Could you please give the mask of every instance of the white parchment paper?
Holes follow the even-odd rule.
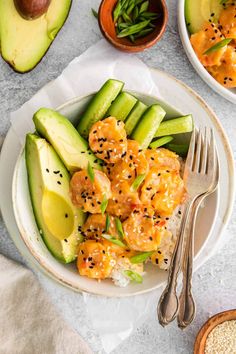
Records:
[[[32,117],[35,111],[42,107],[56,108],[67,101],[75,97],[84,95],[99,89],[104,82],[109,78],[115,78],[125,82],[125,89],[135,90],[160,97],[159,91],[153,80],[149,69],[143,62],[133,55],[124,54],[111,47],[105,40],[101,40],[95,45],[91,47],[79,57],[74,59],[67,67],[57,79],[51,82],[44,87],[18,110],[11,113],[11,120],[12,126],[22,145],[24,144],[26,133],[35,129],[32,121]],[[100,338],[105,351],[109,353],[131,334],[151,313],[155,314],[157,302],[160,291],[156,291],[148,294],[121,299],[100,297],[83,293],[83,297],[88,313],[91,318],[91,323],[98,334]]]

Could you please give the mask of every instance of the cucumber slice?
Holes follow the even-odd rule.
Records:
[[[141,119],[131,136],[134,140],[138,141],[139,144],[141,149],[147,149],[152,140],[158,128],[166,113],[160,105],[154,104],[147,109],[141,118]]]
[[[137,101],[135,97],[130,94],[126,92],[121,92],[112,104],[108,110],[106,114],[107,118],[109,116],[115,117],[117,120],[121,120],[124,121],[131,111],[132,109],[135,105]]]
[[[128,136],[132,133],[135,127],[143,114],[148,107],[143,103],[139,101],[135,104],[135,105],[125,121],[125,129]]]
[[[81,118],[78,125],[77,130],[83,137],[87,138],[89,134],[89,130],[94,123],[102,119],[105,115],[111,104],[116,98],[122,89],[124,85],[124,83],[120,81],[112,79],[108,79],[101,88],[92,99],[85,112]]]
[[[55,150],[65,165],[68,171],[73,172],[79,169],[87,168],[88,162],[96,169],[101,169],[101,165],[102,161],[97,158],[92,152],[89,148],[88,143],[84,138],[82,138],[76,129],[68,119],[59,113],[51,109],[41,108],[34,114],[33,119],[37,132],[42,136],[48,140]]]
[[[185,116],[168,120],[165,121],[161,123],[155,135],[155,137],[159,137],[169,135],[173,135],[183,133],[192,132],[194,127],[192,115],[189,115]]]
[[[177,153],[178,155],[182,157],[186,157],[188,152],[189,146],[188,144],[166,144],[165,147],[170,150]]]
[[[171,136],[166,136],[161,138],[160,138],[154,141],[150,144],[150,147],[154,149],[164,145],[172,141],[173,139],[173,137]]]

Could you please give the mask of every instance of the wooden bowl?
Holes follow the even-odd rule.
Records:
[[[142,51],[154,45],[162,36],[165,30],[167,24],[168,18],[168,12],[165,0],[150,0],[150,4],[149,11],[156,12],[160,14],[159,18],[153,22],[156,26],[151,33],[144,37],[137,39],[134,44],[127,38],[118,38],[116,34],[115,25],[113,19],[113,10],[115,7],[118,0],[102,0],[99,10],[98,19],[99,24],[101,31],[104,36],[112,45],[118,49],[123,51],[132,53]]]
[[[236,320],[236,309],[231,310],[225,311],[215,315],[208,320],[202,327],[199,332],[196,339],[194,347],[194,354],[204,354],[205,352],[205,347],[207,338],[210,332],[218,325],[226,321],[232,320]]]

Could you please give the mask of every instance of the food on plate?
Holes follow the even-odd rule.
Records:
[[[156,12],[150,11],[150,7],[149,0],[128,0],[126,1],[122,0],[118,0],[116,5],[113,11],[113,18],[116,30],[117,37],[120,38],[126,37],[133,43],[139,38],[143,37],[147,35],[152,32],[156,26],[157,22],[161,15],[161,14]]]
[[[42,237],[46,245],[53,255],[61,261],[67,263],[73,261],[77,256],[77,243],[83,239],[79,230],[85,219],[85,215],[81,210],[76,208],[73,204],[70,197],[70,176],[64,165],[50,144],[45,140],[34,134],[28,134],[26,138],[25,152],[29,186],[35,218]]]
[[[126,92],[121,92],[115,100],[111,105],[109,109],[106,114],[108,116],[112,116],[116,117],[116,119],[123,121],[125,120],[135,105],[137,101],[137,99],[133,96],[130,94]]]
[[[205,1],[197,2],[193,0],[186,0],[186,5],[185,12],[187,25],[191,35],[190,40],[193,48],[199,60],[210,74],[223,86],[227,88],[236,88],[236,54],[235,50],[236,46],[235,42],[236,38],[236,7],[234,2],[224,1]]]
[[[67,18],[71,4],[71,0],[51,0],[51,2],[47,0],[0,0],[0,28],[1,54],[4,60],[10,64],[14,70],[24,73],[33,69],[43,57]]]
[[[125,121],[125,127],[127,135],[130,136],[132,133],[135,127],[139,121],[143,114],[146,110],[147,109],[147,105],[146,105],[140,101],[138,101],[133,108],[129,114]]]
[[[51,109],[41,108],[34,114],[33,119],[37,132],[48,140],[62,160],[68,170],[68,171],[72,172],[82,168],[86,168],[88,163],[88,162],[97,169],[101,169],[101,162],[92,152],[88,147],[88,142],[83,138],[80,135],[76,129],[69,120],[57,112]]]
[[[116,285],[125,286],[130,282],[142,283],[146,262],[150,262],[164,270],[168,269],[173,251],[181,217],[181,208],[186,198],[186,191],[181,174],[183,160],[177,154],[165,147],[173,140],[176,151],[181,150],[183,145],[188,147],[187,143],[180,145],[167,133],[190,132],[193,127],[192,115],[169,120],[160,132],[161,138],[155,136],[166,113],[160,105],[147,106],[125,91],[124,99],[119,101],[114,112],[127,112],[127,107],[122,107],[121,102],[129,108],[125,121],[109,114],[114,108],[109,92],[103,88],[116,87],[116,97],[123,83],[109,79],[93,98],[80,118],[83,123],[83,131],[87,136],[87,140],[83,138],[66,117],[51,109],[42,108],[35,113],[33,119],[38,134],[28,134],[26,140],[26,163],[31,197],[36,221],[45,243],[53,255],[66,264],[77,258],[77,268],[80,275],[99,280],[112,279]],[[131,137],[127,137],[126,122],[138,102],[143,114],[137,119],[138,114],[133,115],[134,121]],[[128,105],[134,101],[133,108]],[[86,116],[89,121],[82,121]]]

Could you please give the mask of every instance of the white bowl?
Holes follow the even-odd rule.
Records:
[[[216,92],[226,99],[235,104],[236,104],[236,89],[228,89],[224,87],[213,78],[204,67],[199,60],[192,47],[191,43],[189,39],[189,33],[186,25],[185,16],[185,0],[179,0],[178,9],[178,24],[180,37],[185,51],[190,61],[194,68],[204,81]]]
[[[23,150],[19,157],[14,172],[12,196],[13,194],[13,205],[16,221],[22,238],[30,252],[41,266],[45,269],[47,273],[60,282],[78,291],[84,291],[97,294],[109,296],[127,296],[147,292],[160,286],[167,279],[167,273],[158,269],[150,264],[146,268],[146,273],[142,284],[131,284],[125,288],[116,287],[111,280],[107,280],[100,282],[79,275],[74,264],[66,265],[62,264],[53,257],[46,247],[40,235],[36,225],[31,204],[28,186],[24,152]],[[201,209],[198,215],[196,233],[198,236],[195,241],[195,256],[201,251],[209,235],[217,214],[219,195],[219,191],[209,197],[205,203],[205,207]],[[78,116],[83,112],[91,95],[85,97],[73,99],[57,109],[74,123],[76,122]],[[165,102],[158,100],[167,112],[167,117],[176,117],[182,114],[169,105]],[[151,96],[136,93],[132,93],[145,103],[149,105],[157,102],[157,99]],[[183,138],[189,140],[189,134],[184,134]],[[196,124],[200,124],[200,119]]]

